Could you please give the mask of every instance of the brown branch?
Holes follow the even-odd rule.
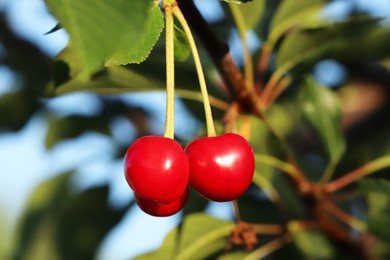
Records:
[[[207,22],[198,11],[192,0],[180,0],[178,2],[181,10],[193,32],[196,34],[216,66],[235,102],[237,102],[242,112],[251,113],[262,118],[262,114],[258,108],[257,95],[254,89],[250,88],[244,78],[240,70],[234,62],[229,52],[229,49],[226,43],[222,42],[212,30]]]

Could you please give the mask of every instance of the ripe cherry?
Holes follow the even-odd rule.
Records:
[[[172,139],[159,136],[144,136],[135,141],[128,149],[126,154],[124,163],[125,169],[125,176],[127,181],[130,186],[139,197],[159,203],[164,204],[169,204],[178,200],[183,194],[187,188],[189,176],[189,163],[186,155],[179,143]]]
[[[235,200],[243,194],[249,186],[252,180],[254,173],[255,163],[253,150],[247,140],[238,134],[230,133],[215,137],[207,137],[196,139],[187,146],[185,150],[189,159],[190,169],[190,177],[189,181],[195,190],[205,197],[210,200],[221,202]]]
[[[189,198],[189,189],[187,188],[184,193],[180,198],[173,202],[169,204],[160,204],[153,201],[148,200],[144,199],[136,194],[134,194],[135,199],[137,204],[140,208],[142,210],[146,213],[153,216],[160,217],[164,217],[173,215],[180,211]]]

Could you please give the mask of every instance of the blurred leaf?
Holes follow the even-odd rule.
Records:
[[[141,63],[148,57],[157,41],[164,27],[164,23],[163,16],[160,9],[156,1],[151,9],[144,29],[141,36],[137,39],[136,43],[133,43],[130,47],[126,47],[117,52],[111,57],[107,59],[105,64],[106,66],[121,65],[125,65],[131,63]]]
[[[187,60],[191,52],[187,37],[184,31],[178,27],[174,25],[174,51],[175,59],[179,61],[183,62]]]
[[[309,64],[313,64],[321,58],[330,57],[335,56],[336,59],[340,59],[350,51],[353,52],[353,48],[350,48],[351,41],[359,42],[362,36],[374,29],[377,25],[378,19],[365,16],[355,16],[346,21],[337,23],[315,25],[314,28],[303,28],[289,33],[283,41],[277,54],[276,63],[278,67],[286,67],[283,72],[291,69],[297,65],[302,63]],[[340,55],[333,55],[336,53]]]
[[[311,124],[315,127],[322,139],[327,152],[333,165],[336,165],[345,151],[346,145],[340,126],[341,112],[341,105],[337,95],[331,90],[319,85],[310,77],[308,77],[302,90],[301,95],[301,101],[304,113],[304,114]]]
[[[296,245],[300,248],[305,255],[313,259],[334,259],[335,255],[335,251],[331,244],[325,236],[325,235],[318,231],[310,230],[300,230],[293,233],[295,240]]]
[[[98,248],[102,240],[111,228],[118,223],[131,204],[118,209],[112,209],[107,205],[108,193],[108,185],[87,189],[79,194],[70,186],[70,179],[74,173],[70,172],[62,174],[39,185],[30,197],[29,201],[20,223],[17,244],[14,253],[14,259],[26,259],[30,260],[49,259],[93,259]]]
[[[390,219],[389,215],[381,215],[383,216],[370,217],[368,218],[367,223],[368,230],[380,238],[390,243]]]
[[[260,172],[265,179],[274,187],[280,196],[280,200],[287,209],[291,212],[294,217],[299,218],[304,218],[306,215],[306,210],[302,202],[287,181],[284,175],[285,174],[275,170],[269,171]],[[256,161],[256,169],[258,169],[258,165],[262,164]]]
[[[98,70],[103,64],[105,59],[117,51],[126,47],[130,48],[136,44],[137,40],[141,36],[148,18],[148,12],[152,5],[152,1],[136,0],[128,1],[126,0],[108,1],[100,0],[83,0],[85,1],[71,0],[67,1],[61,0],[45,0],[46,3],[50,10],[69,34],[74,46],[77,57],[83,69],[83,78],[87,77],[92,73]]]
[[[246,27],[249,30],[255,28],[258,24],[262,16],[265,9],[266,0],[256,0],[255,1],[249,2],[249,3],[238,6],[243,16]]]
[[[234,224],[228,221],[214,218],[202,213],[188,215],[184,220],[180,237],[179,251],[174,260],[197,259],[202,259],[215,252],[223,249],[227,244],[227,238],[230,234],[234,226]]]
[[[113,209],[107,206],[109,189],[108,185],[91,188],[82,192],[65,208],[63,214],[57,219],[56,232],[56,240],[58,247],[58,251],[63,259],[94,259],[98,250],[100,244],[110,229],[120,221],[131,204],[119,209]]]
[[[38,101],[34,96],[29,93],[24,92],[20,91],[21,92],[13,92],[0,95],[0,130],[6,130],[17,131],[21,129],[30,119],[34,114],[40,107],[40,103]]]
[[[390,57],[390,49],[387,47],[390,46],[390,29],[386,27],[378,25],[367,30],[359,34],[355,41],[354,47],[350,48],[351,42],[348,42],[345,47],[338,51],[332,54],[332,58],[345,62],[356,61],[360,63],[367,61],[368,62],[379,60]]]
[[[14,252],[14,259],[59,259],[59,255],[56,251],[54,240],[54,232],[53,227],[57,218],[61,213],[60,209],[69,202],[73,195],[70,191],[68,186],[70,177],[73,175],[73,172],[68,172],[55,177],[40,184],[35,190],[30,197],[24,212],[19,223],[15,249]]]
[[[380,180],[372,180],[367,178],[362,180],[358,182],[359,187],[362,191],[366,193],[367,198],[368,212],[367,220],[366,221],[368,230],[380,238],[386,241],[390,242],[390,233],[389,229],[390,221],[390,199],[388,187],[388,181]],[[374,184],[379,184],[378,186]]]
[[[390,196],[390,181],[385,179],[380,179],[364,178],[358,182],[359,189],[365,192],[371,192],[382,193],[388,196]]]
[[[279,6],[271,22],[270,29],[269,41],[275,42],[285,33],[290,29],[308,21],[315,19],[319,12],[326,4],[327,0],[301,0],[297,3],[296,1],[283,0]]]
[[[160,248],[152,252],[136,258],[136,260],[167,259],[181,260],[192,259],[203,259],[211,254],[223,249],[227,243],[227,238],[234,227],[233,223],[223,220],[217,219],[201,213],[186,216],[179,232],[177,227],[168,234]]]
[[[88,131],[94,131],[109,135],[110,131],[108,122],[104,122],[102,118],[98,117],[94,117],[73,115],[67,117],[54,119],[49,122],[48,131],[45,140],[45,144],[48,149],[53,148],[56,143],[63,140],[68,139],[75,138]]]
[[[320,59],[330,52],[343,44],[342,38],[331,38],[325,33],[313,33],[305,31],[297,31],[289,34],[287,38],[283,41],[281,46],[277,54],[276,60],[276,64],[279,69],[283,68],[283,71],[280,73],[285,73],[289,70],[302,63],[312,63],[316,60]]]

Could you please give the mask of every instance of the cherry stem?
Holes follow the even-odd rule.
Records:
[[[337,179],[329,183],[324,185],[324,191],[328,193],[332,193],[337,191],[342,188],[352,183],[357,180],[361,179],[361,178],[380,170],[390,167],[390,156],[385,156],[380,158],[379,158],[368,163],[356,169]]]
[[[215,130],[209,98],[205,79],[198,51],[193,37],[189,26],[186,20],[178,6],[173,6],[172,9],[174,16],[176,17],[183,28],[188,40],[193,57],[197,72],[201,91],[203,97],[204,111],[205,109],[206,124],[208,136],[211,137],[216,136],[216,132]]]
[[[164,8],[166,16],[166,91],[166,115],[165,124],[164,137],[174,139],[174,98],[175,100],[174,93],[174,61],[174,23],[173,18],[171,1],[164,1]]]

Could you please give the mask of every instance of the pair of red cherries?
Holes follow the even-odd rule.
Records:
[[[193,141],[183,150],[179,143],[172,139],[159,136],[147,136],[139,138],[129,148],[125,156],[125,176],[128,183],[133,190],[136,202],[143,211],[154,216],[170,216],[181,210],[188,199],[189,195],[188,183],[201,195],[212,201],[223,202],[234,200],[241,196],[249,186],[253,177],[255,165],[253,150],[247,140],[238,134],[229,133],[220,136],[199,138]]]

